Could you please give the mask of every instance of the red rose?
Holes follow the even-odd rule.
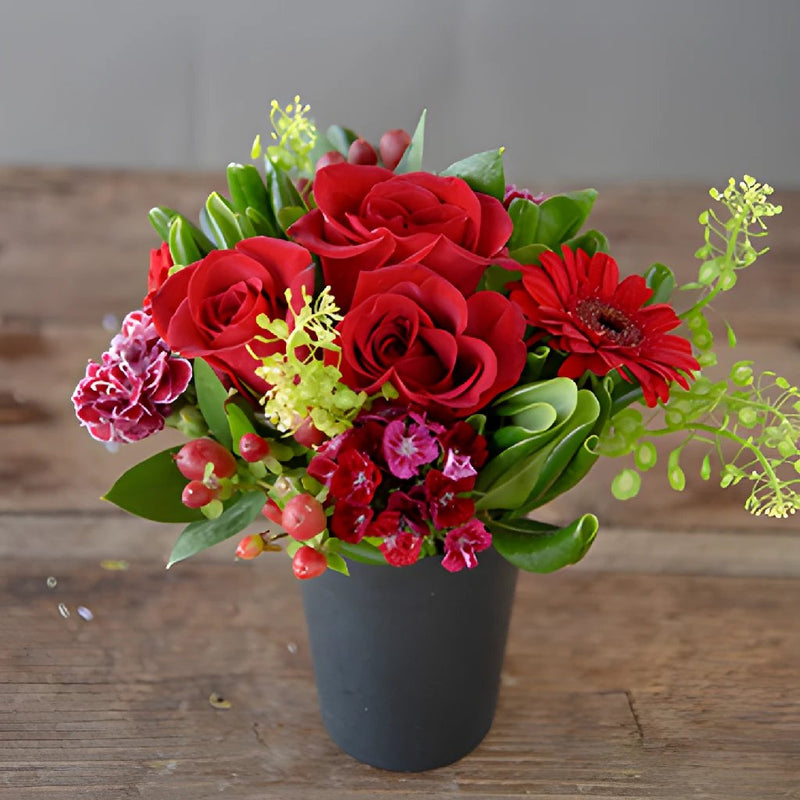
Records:
[[[317,171],[314,183],[314,196],[318,207],[302,217],[289,230],[289,234],[298,242],[320,257],[324,276],[341,308],[349,309],[359,273],[403,262],[420,262],[447,279],[466,296],[474,292],[486,267],[497,260],[504,261],[503,249],[512,231],[512,223],[501,203],[493,197],[475,192],[463,180],[453,177],[442,177],[422,172],[397,175],[382,167],[336,164]]]
[[[173,260],[167,243],[163,243],[158,249],[151,249],[149,270],[147,286],[148,292],[143,301],[143,309],[149,310],[154,294],[167,279],[169,275],[169,271],[173,264]]]
[[[292,306],[297,310],[302,304],[302,286],[311,294],[313,290],[314,276],[311,256],[305,249],[291,242],[265,237],[256,237],[239,242],[233,250],[216,250],[203,259],[178,271],[168,278],[151,300],[153,320],[159,333],[173,351],[187,358],[202,357],[216,370],[227,375],[238,389],[263,393],[269,386],[253,372],[259,364],[247,350],[248,343],[259,356],[275,352],[280,344],[267,345],[253,339],[264,333],[255,320],[260,313],[272,319],[290,317],[285,297],[286,288],[292,289]]]
[[[360,274],[351,309],[339,325],[342,354],[342,378],[352,389],[376,392],[387,380],[399,391],[402,400],[439,414],[463,418],[476,411],[498,394],[514,385],[523,370],[526,353],[523,337],[525,325],[521,312],[499,293],[488,291],[477,292],[467,299],[450,283],[425,266],[418,264],[402,264]]]

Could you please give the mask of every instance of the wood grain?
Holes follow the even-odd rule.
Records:
[[[337,750],[320,726],[298,589],[281,554],[236,565],[230,541],[166,572],[164,564],[178,530],[122,515],[97,499],[125,467],[178,439],[169,434],[110,454],[76,424],[68,398],[89,357],[97,357],[110,339],[102,318],[135,308],[142,296],[149,248],[157,242],[145,215],[151,204],[170,205],[193,215],[211,188],[224,189],[224,175],[0,168],[0,563],[0,800],[148,798],[164,800],[295,798],[642,798],[752,800],[800,798],[800,623],[800,539],[797,521],[756,520],[741,509],[742,495],[695,479],[681,495],[668,490],[663,474],[647,475],[641,497],[624,505],[611,499],[607,487],[618,465],[610,462],[540,514],[556,522],[592,510],[602,518],[599,539],[582,564],[553,575],[520,577],[496,723],[483,745],[457,765],[421,775],[395,775],[362,766]],[[779,192],[786,213],[772,223],[772,251],[719,306],[740,334],[741,349],[726,360],[748,356],[799,381],[800,357],[794,307],[800,285],[800,192]],[[608,233],[622,269],[635,272],[655,260],[670,264],[684,281],[691,277],[700,234],[695,217],[709,199],[703,187],[637,184],[602,188],[593,224]],[[113,573],[100,567],[103,559],[125,559],[130,569]],[[212,692],[231,701],[229,710],[210,706]],[[79,617],[78,606],[92,610],[91,622]]]

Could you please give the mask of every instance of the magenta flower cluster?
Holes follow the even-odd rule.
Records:
[[[192,376],[190,361],[172,354],[157,332],[148,313],[140,309],[128,314],[123,321],[120,332],[112,340],[100,363],[89,361],[85,376],[79,383],[71,397],[77,417],[88,430],[92,437],[100,441],[126,443],[141,440],[162,429],[172,404],[187,388]]]
[[[388,563],[394,566],[405,566],[417,562],[427,541],[432,543],[434,534],[444,534],[444,567],[452,572],[477,566],[476,554],[491,546],[491,535],[475,516],[475,505],[469,494],[474,487],[477,471],[487,459],[486,440],[464,421],[458,421],[446,427],[422,414],[393,406],[376,407],[359,416],[352,427],[322,445],[309,463],[308,472],[328,488],[326,504],[333,509],[328,523],[332,534],[347,542],[356,543],[366,536],[380,541],[379,547]]]

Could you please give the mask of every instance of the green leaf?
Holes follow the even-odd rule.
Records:
[[[329,551],[325,553],[328,568],[334,571],[349,577],[349,572],[347,564],[344,558],[337,553]]]
[[[647,270],[643,276],[648,287],[653,290],[653,296],[647,301],[645,305],[649,305],[668,302],[675,287],[675,280],[672,271],[666,266],[660,263],[654,263]]]
[[[578,562],[585,555],[595,538],[598,530],[598,520],[594,515],[585,514],[567,526],[562,528],[533,520],[523,519],[509,521],[491,521],[486,524],[492,534],[494,546],[501,555],[518,568],[531,572],[547,573]]]
[[[587,189],[552,196],[539,205],[539,219],[535,238],[535,242],[546,245],[552,249],[559,250],[559,245],[577,234],[590,212],[597,196],[596,189]]]
[[[278,223],[282,230],[285,231],[301,217],[307,213],[305,207],[293,206],[287,206],[280,209],[277,214]]]
[[[232,441],[233,450],[237,455],[241,455],[239,451],[239,444],[241,437],[247,433],[256,433],[254,425],[243,409],[233,402],[229,402],[224,405],[224,409],[228,420],[228,425]]]
[[[505,181],[503,167],[502,149],[498,149],[475,154],[452,164],[439,174],[443,176],[454,176],[462,179],[475,191],[490,195],[502,201],[505,193]]]
[[[596,449],[599,440],[596,434],[591,434],[585,441],[558,477],[546,492],[537,499],[537,507],[543,506],[575,486],[581,481],[598,460],[599,456]]]
[[[216,519],[193,522],[184,529],[174,546],[168,562],[167,568],[211,546],[231,537],[244,529],[256,519],[265,503],[265,495],[259,490],[243,494]]]
[[[533,243],[538,223],[539,209],[537,204],[523,198],[514,198],[509,207],[509,215],[513,223],[513,231],[508,243],[509,250],[514,250]]]
[[[200,260],[202,255],[196,244],[189,228],[184,219],[179,215],[172,220],[170,225],[168,242],[170,251],[174,264],[179,265],[188,265]]]
[[[207,362],[200,358],[194,358],[193,363],[194,382],[197,395],[198,405],[214,437],[226,448],[232,449],[232,439],[225,407],[225,403],[228,398],[228,392]]]
[[[424,109],[422,112],[409,146],[405,151],[401,160],[395,169],[395,174],[400,174],[419,171],[422,169],[422,164],[424,144],[425,124],[427,109]]]
[[[188,522],[204,518],[198,509],[188,509],[181,501],[181,494],[187,482],[175,465],[173,456],[180,448],[174,447],[157,454],[134,466],[122,474],[103,498],[128,512],[154,521],[167,523]]]
[[[609,244],[606,236],[599,231],[592,229],[572,238],[562,243],[574,251],[582,250],[591,256],[598,252],[608,253],[609,249]]]
[[[358,543],[349,543],[342,540],[332,539],[328,541],[330,546],[335,542],[336,551],[345,557],[361,563],[386,566],[387,564],[383,554],[379,548],[363,540]]]
[[[254,166],[231,163],[227,169],[227,180],[233,205],[237,212],[247,217],[251,224],[255,221],[248,210],[255,211],[258,219],[263,220],[265,224],[258,226],[258,233],[269,236],[273,236],[277,234],[272,217],[269,194],[259,172]]]
[[[271,202],[272,211],[275,219],[278,220],[281,209],[294,206],[305,209],[305,204],[289,176],[282,170],[275,167],[269,159],[265,159],[265,169]]]
[[[540,263],[539,258],[542,253],[550,251],[551,248],[543,244],[529,244],[509,252],[509,256],[514,260],[523,265],[535,265]]]
[[[507,294],[506,286],[508,283],[520,280],[521,276],[521,272],[516,270],[510,270],[498,265],[490,265],[484,272],[481,283],[481,288],[487,290],[495,291],[502,294]]]
[[[178,216],[178,212],[168,207],[161,206],[152,208],[149,210],[149,219],[153,227],[164,242],[168,242],[170,226],[173,219]]]
[[[333,149],[341,153],[345,158],[348,156],[350,145],[359,137],[355,132],[350,129],[335,125],[331,125],[326,132],[326,138],[330,146],[326,152],[328,152]]]
[[[209,195],[204,209],[207,222],[213,235],[213,239],[221,249],[230,249],[245,237],[231,208],[229,203],[222,198],[217,192],[213,192]]]

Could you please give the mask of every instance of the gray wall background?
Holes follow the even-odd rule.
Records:
[[[389,127],[413,128],[421,108],[429,107],[426,167],[436,170],[472,152],[506,144],[508,172],[525,181],[622,181],[638,179],[697,180],[713,184],[747,171],[780,186],[800,186],[800,0],[302,0],[197,0],[193,2],[92,0],[0,0],[0,163],[222,169],[231,160],[247,161],[254,133],[267,131],[267,104],[273,96],[285,102],[298,92],[311,104],[318,124],[345,123],[375,141]]]

